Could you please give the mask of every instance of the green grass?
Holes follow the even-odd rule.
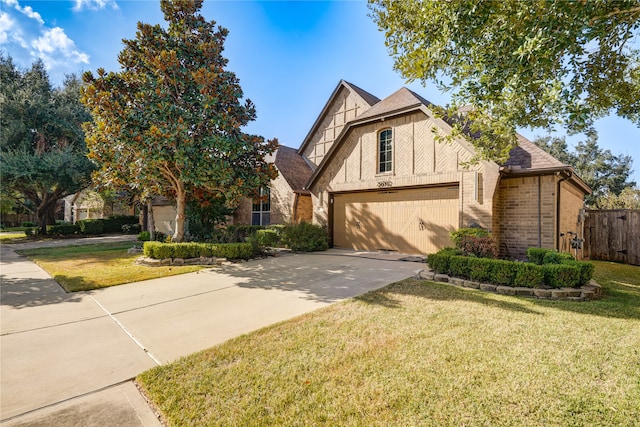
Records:
[[[157,367],[138,376],[137,381],[162,414],[168,425],[227,425],[260,426],[264,425],[445,426],[564,426],[637,425],[640,414],[640,268],[597,261],[596,279],[604,286],[605,299],[589,302],[552,301],[518,298],[412,279],[393,284],[383,289],[229,341],[166,366]]]
[[[132,247],[132,242],[118,242],[101,244],[68,246],[64,247],[24,250],[18,251],[45,269],[67,292],[84,291],[150,279],[169,276],[197,271],[205,267],[202,266],[171,266],[153,267],[143,266],[135,264],[135,260],[141,254],[128,254],[127,250]]]

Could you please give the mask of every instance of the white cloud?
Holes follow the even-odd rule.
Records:
[[[35,56],[42,58],[47,68],[51,68],[58,64],[75,63],[75,64],[82,63],[89,64],[89,56],[76,48],[75,44],[65,33],[61,27],[56,27],[45,31],[42,36],[32,42]]]
[[[0,44],[6,43],[8,39],[8,35],[15,23],[8,14],[4,12],[0,12]]]
[[[18,10],[24,14],[28,17],[34,19],[41,24],[44,24],[44,21],[39,13],[35,12],[30,6],[20,7],[16,2],[16,9]]]
[[[92,10],[100,10],[110,6],[114,9],[118,9],[118,6],[115,0],[75,0],[75,5],[73,8],[74,11],[80,11],[85,9]]]

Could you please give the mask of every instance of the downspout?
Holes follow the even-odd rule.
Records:
[[[538,175],[538,247],[541,248],[542,246],[542,234],[541,213],[541,175]]]
[[[561,211],[560,207],[561,197],[560,193],[561,191],[561,183],[566,180],[572,177],[572,172],[568,170],[567,176],[558,180],[557,185],[557,193],[556,216],[556,251],[560,252],[560,219]]]

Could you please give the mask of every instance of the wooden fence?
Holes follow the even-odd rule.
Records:
[[[0,223],[7,227],[11,227],[20,226],[24,222],[30,222],[37,223],[37,216],[34,214],[2,214],[0,217]]]
[[[636,265],[640,265],[640,210],[618,209],[620,210],[588,210],[585,220],[584,240],[584,256],[594,260],[606,260]]]

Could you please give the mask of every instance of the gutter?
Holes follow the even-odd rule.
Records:
[[[560,206],[561,200],[561,183],[566,180],[572,178],[573,174],[571,171],[567,171],[567,175],[563,178],[562,178],[557,181],[556,197],[556,250],[560,253],[560,239],[561,235],[560,228],[560,222],[561,210]],[[557,174],[560,175],[560,173]]]

